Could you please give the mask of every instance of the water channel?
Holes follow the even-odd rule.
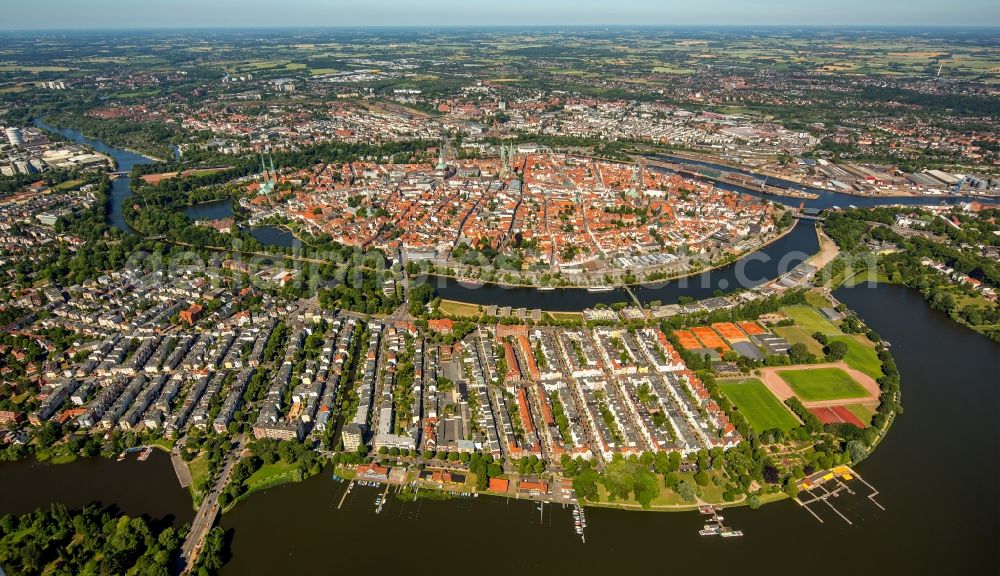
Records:
[[[495,497],[404,503],[392,499],[380,515],[373,513],[374,489],[357,488],[337,509],[344,486],[330,479],[330,470],[304,481],[255,494],[222,518],[222,526],[231,531],[233,556],[223,572],[229,575],[314,573],[394,566],[413,572],[468,570],[489,574],[518,572],[594,574],[641,569],[642,573],[723,571],[756,574],[790,570],[812,574],[934,573],[965,574],[998,573],[1000,561],[1000,346],[926,306],[919,292],[891,284],[838,289],[835,295],[889,341],[901,374],[904,411],[873,455],[855,468],[881,491],[882,512],[863,498],[845,497],[836,504],[854,524],[827,513],[822,524],[792,502],[782,501],[753,512],[745,507],[725,511],[726,523],[747,533],[739,540],[697,536],[702,520],[696,513],[645,513],[589,508],[586,545],[574,534],[569,509]],[[57,500],[75,508],[91,502],[173,523],[188,521],[192,515],[189,494],[179,487],[166,455],[156,454],[146,462],[81,459],[63,466],[30,462],[0,463],[0,513],[19,513]],[[622,294],[579,291],[548,292],[492,287],[469,289],[450,281],[440,290],[445,297],[468,301],[554,309],[578,309],[602,301],[623,301]],[[772,256],[816,251],[813,227],[807,223],[764,250]],[[700,297],[718,288],[727,271],[719,270],[705,289],[697,279],[660,288],[656,298],[667,302],[681,295]],[[60,131],[115,157],[123,171],[147,159]],[[127,192],[115,188],[111,207],[119,207]],[[865,198],[840,198],[838,204],[868,205]],[[409,553],[392,560],[380,556],[383,549]],[[752,273],[767,277],[774,263],[764,263]],[[110,219],[120,226],[120,213],[113,209]]]

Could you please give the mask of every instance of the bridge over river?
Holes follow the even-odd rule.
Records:
[[[192,523],[191,528],[182,546],[178,561],[178,571],[183,574],[189,573],[196,563],[198,556],[202,549],[205,539],[221,514],[218,505],[218,498],[227,484],[233,467],[240,457],[245,447],[246,439],[242,434],[237,440],[236,444],[225,457],[223,464],[210,490],[205,494],[197,513]]]

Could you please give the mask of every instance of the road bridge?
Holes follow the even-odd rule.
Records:
[[[245,437],[241,435],[238,439],[235,447],[226,455],[221,468],[211,489],[206,493],[194,519],[190,530],[181,548],[181,552],[178,561],[178,572],[182,574],[189,573],[194,566],[207,536],[221,512],[218,505],[218,498],[227,484],[233,467],[242,453],[246,442]]]

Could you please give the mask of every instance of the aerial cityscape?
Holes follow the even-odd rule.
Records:
[[[474,7],[450,0],[336,7],[314,0],[226,5],[152,1],[143,11],[121,0],[43,0],[7,8],[0,29],[0,574],[269,574],[368,570],[592,573],[614,569],[765,572],[786,567],[816,573],[994,573],[1000,566],[1000,78],[1000,7],[988,2],[824,3],[792,15],[784,2],[713,0],[685,9],[624,0],[618,8],[567,2]],[[413,549],[414,543],[445,551],[455,568],[425,558],[379,559],[382,547]],[[822,562],[833,548],[854,562]]]

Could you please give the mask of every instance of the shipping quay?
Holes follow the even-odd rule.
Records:
[[[665,169],[683,175],[716,183],[723,183],[767,195],[772,195],[803,199],[814,200],[819,198],[819,194],[806,191],[800,187],[781,186],[769,184],[767,176],[762,176],[762,179],[735,171],[726,171],[699,165],[669,162],[646,158],[645,162],[652,166]]]
[[[799,495],[795,498],[795,502],[812,514],[821,523],[825,522],[810,506],[824,503],[847,523],[853,526],[853,522],[834,506],[830,499],[839,497],[844,491],[850,495],[856,495],[855,490],[850,486],[855,482],[864,485],[869,492],[867,497],[875,506],[884,511],[884,507],[874,499],[880,493],[855,471],[847,466],[838,466],[831,469],[817,472],[799,481]]]

